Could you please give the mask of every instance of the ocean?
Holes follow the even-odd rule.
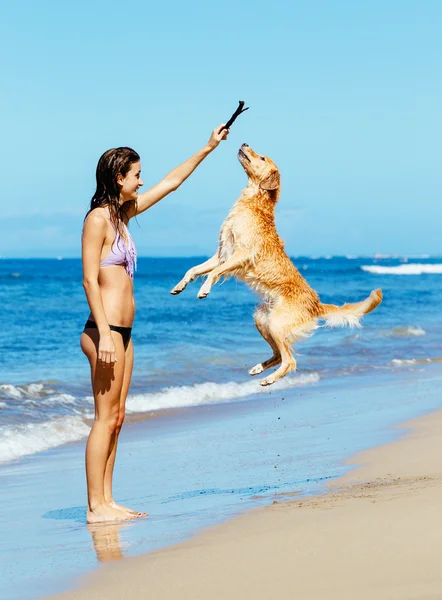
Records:
[[[299,370],[267,389],[258,385],[262,375],[252,378],[247,371],[272,353],[255,328],[252,314],[259,300],[244,284],[231,280],[215,286],[206,300],[195,298],[201,283],[195,282],[176,298],[168,293],[188,269],[205,258],[140,258],[135,279],[136,316],[133,331],[135,362],[121,447],[120,490],[137,509],[150,511],[148,520],[126,527],[120,551],[127,556],[171,544],[240,511],[294,493],[319,493],[327,482],[345,471],[344,461],[356,451],[393,438],[387,427],[442,405],[440,387],[433,382],[439,377],[442,358],[442,258],[294,257],[294,263],[325,303],[341,304],[364,299],[375,287],[383,289],[384,302],[363,320],[363,329],[321,329],[295,348]],[[8,598],[36,598],[65,586],[68,579],[93,567],[100,557],[86,541],[83,453],[93,414],[88,364],[79,347],[79,338],[89,311],[81,283],[80,259],[1,259],[0,266],[0,470],[2,493],[0,516],[5,524],[0,560],[11,555],[11,536],[15,539],[4,585]],[[63,522],[63,540],[70,539],[56,554],[49,551],[49,539]],[[36,534],[21,532],[15,511],[25,508]],[[30,508],[25,498],[38,487],[40,500]],[[29,569],[36,543],[47,549]],[[58,575],[43,577],[49,563]]]

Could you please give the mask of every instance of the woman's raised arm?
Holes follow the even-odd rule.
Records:
[[[160,182],[144,193],[139,194],[136,204],[136,209],[134,201],[128,212],[128,218],[138,215],[151,207],[180,186],[193,172],[197,167],[219,144],[223,140],[227,138],[229,130],[223,129],[224,125],[220,125],[214,130],[207,144],[190,158],[167,174]]]

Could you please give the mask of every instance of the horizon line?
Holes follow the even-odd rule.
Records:
[[[442,258],[442,254],[430,254],[426,253],[409,255],[398,253],[391,254],[387,253],[377,253],[373,254],[362,254],[358,255],[350,254],[313,254],[309,255],[305,254],[287,254],[291,258],[306,258],[312,260],[317,260],[321,259],[330,260],[336,258],[344,258],[348,260],[353,260],[366,258],[373,259],[409,259],[413,260],[418,259],[434,259]],[[81,256],[31,256],[0,256],[0,260],[81,260]],[[158,255],[144,255],[138,256],[138,259],[170,259],[205,258],[210,257],[212,254],[172,255]]]

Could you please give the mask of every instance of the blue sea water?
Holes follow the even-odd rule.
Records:
[[[270,388],[259,387],[259,379],[248,376],[248,369],[269,356],[269,349],[254,327],[252,315],[258,300],[244,285],[232,280],[214,287],[208,299],[197,300],[198,281],[177,298],[168,294],[186,270],[203,258],[141,258],[135,280],[137,311],[134,327],[135,367],[116,470],[119,498],[151,514],[147,520],[92,532],[85,527],[83,452],[93,414],[88,365],[79,348],[79,337],[89,311],[81,284],[81,260],[0,260],[0,314],[4,327],[0,328],[0,483],[2,487],[0,561],[7,565],[0,588],[7,599],[35,598],[63,588],[68,578],[90,569],[103,558],[100,546],[127,555],[149,551],[186,538],[200,528],[252,507],[293,494],[316,493],[346,469],[342,461],[356,451],[393,438],[387,427],[442,405],[439,364],[442,359],[442,259],[299,258],[292,260],[325,302],[340,304],[365,298],[372,289],[382,287],[385,301],[363,320],[363,329],[318,330],[313,337],[296,346],[298,370]]]
[[[0,461],[5,461],[85,437],[93,410],[88,365],[79,347],[79,337],[89,311],[81,283],[81,261],[77,259],[55,260],[5,260],[0,260],[0,315],[3,326],[0,330]],[[141,258],[135,281],[137,311],[133,332],[135,355],[134,375],[128,406],[129,418],[148,418],[151,411],[233,400],[262,390],[246,371],[269,356],[269,348],[256,330],[252,316],[258,299],[245,285],[234,280],[215,286],[207,300],[197,300],[198,281],[191,285],[178,297],[168,293],[188,268],[204,258]],[[364,329],[318,330],[313,337],[296,346],[299,379],[290,377],[280,382],[283,387],[338,377],[371,375],[379,370],[399,372],[417,361],[417,365],[442,358],[440,307],[442,303],[442,260],[436,259],[309,258],[297,257],[294,261],[301,273],[318,292],[323,302],[340,304],[365,298],[372,289],[382,287],[385,299],[378,309],[364,318]]]

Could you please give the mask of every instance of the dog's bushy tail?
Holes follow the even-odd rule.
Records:
[[[329,327],[340,327],[349,326],[350,328],[357,327],[361,327],[360,320],[363,316],[372,311],[381,303],[383,295],[381,288],[371,292],[370,296],[361,302],[349,304],[345,304],[342,306],[337,306],[330,304],[321,304],[319,318],[326,321],[325,325]]]

